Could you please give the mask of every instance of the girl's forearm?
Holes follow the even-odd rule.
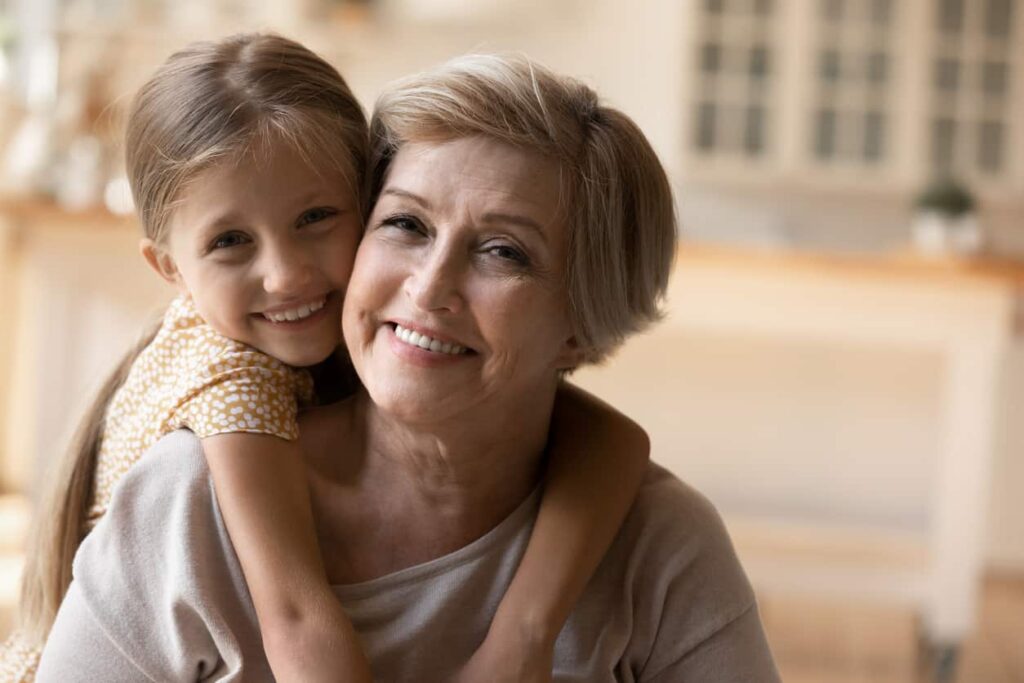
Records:
[[[268,660],[278,681],[371,681],[369,667],[356,634],[329,585],[316,538],[304,462],[296,444],[268,435],[232,433],[203,439],[203,446],[210,468],[219,505],[255,606]]]
[[[540,510],[525,555],[496,615],[492,629],[507,636],[536,641],[544,648],[554,640],[615,537],[636,495],[647,466],[650,446],[646,433],[637,425],[600,400],[564,382],[559,391],[552,425],[547,476]]]

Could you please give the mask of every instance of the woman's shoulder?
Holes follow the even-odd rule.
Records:
[[[675,549],[685,548],[694,553],[722,553],[733,558],[732,546],[720,514],[708,498],[660,465],[651,462],[633,506],[623,528],[625,534],[638,539],[661,543],[673,539],[678,542],[670,544]]]
[[[260,650],[255,618],[244,581],[220,514],[200,440],[193,433],[180,429],[161,438],[124,476],[114,493],[110,507],[79,548],[73,567],[74,584],[87,613],[137,669],[151,673],[152,680],[187,680],[197,670],[212,666],[231,670],[244,665],[254,674],[244,680],[271,680]],[[229,663],[222,660],[220,652],[243,653]],[[231,677],[230,670],[223,680],[242,680]]]
[[[652,648],[641,653],[649,672],[675,665],[739,623],[750,621],[759,629],[754,593],[740,563],[720,514],[708,498],[663,468],[652,463],[632,508],[608,557],[631,599],[634,607],[635,629],[648,635],[640,640]],[[751,646],[744,645],[741,649],[763,651],[763,644],[755,638]]]

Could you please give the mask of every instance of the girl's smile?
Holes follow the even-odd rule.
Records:
[[[194,302],[199,313],[218,333],[251,346],[290,365],[300,367],[313,365],[327,358],[341,341],[340,324],[342,303],[361,231],[358,203],[344,176],[314,169],[286,143],[272,139],[260,151],[218,164],[198,174],[175,206],[164,245],[147,242],[143,248],[150,263]]]

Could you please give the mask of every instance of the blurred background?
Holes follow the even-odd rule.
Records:
[[[605,367],[578,372],[576,380],[640,421],[652,435],[654,458],[709,496],[726,519],[757,592],[784,680],[800,682],[1024,681],[1024,58],[1024,3],[1019,0],[642,0],[0,0],[0,632],[9,628],[28,519],[47,465],[63,450],[77,417],[116,359],[172,294],[143,267],[120,154],[121,123],[128,99],[158,63],[187,41],[251,29],[272,29],[303,41],[338,67],[368,109],[385,82],[467,51],[518,51],[587,82],[644,128],[673,178],[683,237],[664,324],[625,346]]]

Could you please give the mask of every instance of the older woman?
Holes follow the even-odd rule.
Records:
[[[382,681],[487,680],[470,662],[521,557],[537,510],[547,436],[556,390],[565,371],[605,358],[623,339],[655,316],[675,243],[668,181],[644,137],[624,115],[598,104],[590,89],[522,60],[474,56],[399,83],[380,100],[374,121],[376,200],[348,288],[343,322],[346,344],[363,388],[346,400],[311,412],[303,419],[302,435],[324,563]],[[127,475],[107,516],[80,547],[74,581],[54,626],[39,673],[39,681],[270,680],[254,611],[217,507],[199,442],[185,431],[167,436]],[[708,501],[653,464],[633,509],[550,652],[541,645],[537,657],[552,657],[555,679],[586,681],[777,681],[753,596],[719,519]],[[450,352],[422,348],[424,335]]]

